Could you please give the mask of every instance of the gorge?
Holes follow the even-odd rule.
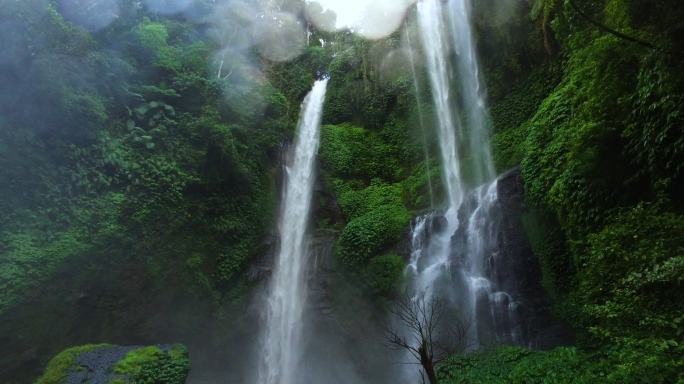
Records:
[[[0,382],[8,384],[119,383],[198,384],[233,383],[286,384],[533,383],[674,383],[682,380],[682,278],[684,254],[684,152],[683,5],[673,0],[376,0],[6,0],[0,8],[0,306]]]

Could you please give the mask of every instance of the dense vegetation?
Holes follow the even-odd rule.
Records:
[[[683,156],[684,96],[681,16],[684,10],[679,2],[613,1],[537,1],[531,11],[543,31],[517,43],[540,47],[531,55],[528,48],[493,58],[485,53],[494,103],[492,109],[496,133],[494,140],[497,163],[502,170],[520,162],[530,211],[525,221],[527,232],[543,268],[543,284],[554,300],[556,312],[576,327],[579,345],[597,355],[572,369],[566,379],[538,376],[541,382],[674,382],[681,378],[683,353],[682,344],[683,303],[677,292],[681,291],[684,261]],[[554,370],[567,369],[567,363],[556,359],[558,354],[576,353],[560,350],[549,353],[540,364],[551,364]],[[485,31],[483,48],[486,53],[497,40],[495,27]],[[635,42],[597,27],[595,22],[646,44]],[[514,358],[528,365],[542,356],[534,354]],[[509,380],[527,382],[516,376],[526,365],[518,365]],[[582,376],[588,369],[601,376]],[[515,80],[511,82],[496,82],[506,76]],[[512,351],[491,358],[508,358]],[[529,26],[515,25],[521,33]]]
[[[9,356],[20,345],[32,344],[51,351],[54,333],[72,332],[77,300],[88,301],[88,286],[95,282],[90,276],[99,276],[97,285],[116,299],[102,301],[88,311],[91,316],[103,315],[96,337],[111,337],[130,324],[137,324],[146,316],[185,297],[214,313],[237,295],[246,278],[240,274],[249,259],[263,251],[275,207],[275,165],[281,141],[293,127],[285,97],[266,82],[242,84],[239,97],[243,104],[226,102],[222,90],[231,80],[210,75],[215,47],[208,36],[211,25],[193,25],[185,20],[153,16],[129,1],[125,13],[105,29],[92,33],[65,20],[57,2],[9,1],[0,8],[4,40],[1,66],[0,169],[3,220],[0,224],[0,313],[2,317],[3,361],[16,364]],[[49,320],[30,312],[30,307],[50,313],[54,304],[49,297],[61,297],[65,304],[60,309],[67,321],[54,328]],[[184,314],[172,309],[181,325],[192,332],[194,308]],[[126,304],[150,309],[123,314]]]
[[[321,72],[331,76],[322,130],[319,200],[328,199],[337,212],[319,214],[316,226],[336,233],[335,265],[372,299],[383,300],[399,286],[405,265],[398,248],[412,217],[435,201],[440,202],[439,170],[433,137],[425,143],[422,128],[432,126],[425,76],[419,69],[417,96],[410,69],[383,59],[399,52],[403,32],[372,43],[348,33],[311,32],[310,43],[295,60],[279,64],[255,57],[257,75],[240,76],[220,67],[216,54],[223,48],[214,26],[204,18],[164,17],[147,11],[135,1],[123,1],[125,11],[107,27],[95,30],[74,22],[56,1],[3,1],[0,22],[0,211],[0,382],[17,383],[35,379],[51,355],[68,346],[104,340],[150,343],[160,334],[191,338],[202,318],[226,319],[230,306],[245,299],[258,278],[245,271],[271,246],[282,148],[291,138],[302,99]],[[498,171],[521,167],[528,211],[524,219],[526,232],[542,267],[542,282],[554,305],[554,312],[574,328],[578,345],[545,352],[506,347],[451,358],[439,368],[446,383],[666,383],[684,379],[684,303],[681,297],[684,276],[684,5],[679,1],[615,0],[537,0],[501,10],[498,0],[477,1],[475,22],[494,128],[493,147]],[[118,372],[145,380],[163,370],[185,377],[188,362],[152,347],[134,351],[116,367]],[[58,383],[77,355],[99,346],[70,348],[50,361],[42,382]],[[197,13],[207,12],[209,2],[198,1]]]

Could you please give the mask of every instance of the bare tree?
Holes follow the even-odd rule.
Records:
[[[458,319],[450,320],[448,324],[442,324],[446,314],[446,307],[443,301],[434,299],[427,300],[421,297],[415,297],[405,294],[396,300],[391,311],[397,321],[386,330],[386,340],[389,346],[394,349],[408,351],[422,368],[421,378],[424,383],[426,375],[430,384],[438,383],[435,367],[448,356],[465,351],[468,347],[468,335],[469,323]]]

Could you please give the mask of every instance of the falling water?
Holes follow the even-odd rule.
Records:
[[[422,136],[424,160],[425,161],[426,173],[430,203],[430,208],[434,208],[434,195],[432,179],[429,159],[430,159],[426,129],[419,86],[414,55],[410,36],[407,25],[404,30],[408,48],[409,60],[411,68],[418,116]]]
[[[439,0],[425,0],[418,3],[418,21],[427,63],[434,104],[437,114],[440,152],[442,160],[442,172],[448,200],[447,217],[450,229],[454,230],[458,227],[456,211],[463,199],[463,187],[461,177],[460,161],[456,139],[456,132],[461,131],[460,122],[452,108],[454,103],[452,99],[450,83],[450,64],[448,55],[450,43]]]
[[[470,19],[471,9],[470,0],[453,0],[448,3],[448,15],[451,35],[454,40],[455,55],[459,77],[462,104],[464,111],[465,126],[468,131],[469,154],[472,162],[471,168],[475,186],[491,181],[495,175],[489,140],[489,132],[490,118],[486,106],[484,91],[480,77],[479,68]]]
[[[294,155],[286,168],[286,185],[283,193],[279,225],[280,247],[275,263],[268,301],[267,321],[263,341],[263,359],[258,374],[258,382],[264,384],[293,384],[297,382],[295,374],[301,350],[301,321],[306,294],[305,270],[307,263],[307,232],[315,175],[315,160],[319,145],[321,119],[328,80],[324,79],[316,82],[312,89],[303,102],[298,131],[298,135],[294,148]]]
[[[463,187],[461,177],[461,170],[456,137],[456,132],[461,130],[460,123],[452,107],[453,103],[450,86],[450,65],[448,55],[450,42],[442,14],[440,0],[427,0],[418,3],[418,22],[426,58],[433,99],[437,116],[439,143],[442,165],[442,175],[447,197],[446,222],[446,228],[432,238],[428,247],[421,256],[420,264],[416,263],[417,268],[414,281],[417,294],[430,298],[434,293],[435,282],[449,270],[450,237],[459,227],[457,211],[463,199]]]
[[[433,213],[417,218],[414,222],[411,235],[412,251],[409,269],[413,278],[414,293],[428,299],[436,298],[445,299],[459,310],[464,321],[470,323],[467,343],[476,347],[483,341],[516,342],[515,319],[516,304],[508,293],[499,290],[495,282],[499,240],[499,208],[497,188],[489,147],[488,120],[470,23],[470,6],[468,0],[421,0],[417,6],[418,23],[437,116],[443,180],[448,202],[443,215]],[[461,178],[462,171],[472,175],[475,184],[481,186],[469,192]],[[469,169],[461,169],[464,163],[459,148],[470,157]],[[457,73],[458,92],[453,91],[451,73]]]

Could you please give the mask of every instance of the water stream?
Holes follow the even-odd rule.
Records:
[[[301,354],[302,318],[307,294],[306,283],[306,270],[308,255],[308,230],[314,184],[316,175],[315,161],[319,146],[321,120],[328,79],[317,81],[303,103],[293,155],[286,167],[286,178],[284,191],[282,197],[279,230],[280,247],[275,262],[268,301],[265,331],[262,341],[263,345],[263,356],[257,382],[263,384],[293,384],[298,382],[295,375],[298,369]]]
[[[468,0],[421,0],[417,5],[417,18],[438,124],[437,131],[442,162],[442,177],[447,199],[442,212],[431,212],[414,220],[411,236],[411,259],[409,268],[414,296],[428,300],[437,299],[448,302],[451,307],[459,312],[463,322],[469,324],[466,344],[474,348],[485,342],[518,342],[515,313],[516,304],[510,294],[499,290],[496,283],[500,212],[497,186],[489,145],[489,122],[470,22],[470,4]],[[469,183],[464,182],[464,175],[470,175]]]

